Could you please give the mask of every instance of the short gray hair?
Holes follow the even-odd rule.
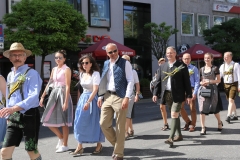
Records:
[[[233,56],[232,52],[228,51],[223,54],[225,55],[226,53],[230,53],[229,54],[232,58]]]
[[[167,50],[168,49],[172,49],[176,54],[176,50],[174,46],[169,46],[165,49]]]
[[[116,48],[117,49],[118,49],[116,44],[114,43],[108,43],[105,48],[107,50],[108,47],[111,46],[115,46]]]

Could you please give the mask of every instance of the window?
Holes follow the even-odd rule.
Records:
[[[213,25],[220,25],[224,22],[225,18],[226,17],[220,16],[213,16]]]
[[[209,27],[209,23],[210,25],[209,20],[210,20],[209,15],[198,15],[198,17],[197,22],[198,22],[197,26],[198,32],[198,36],[202,36],[203,34],[203,30],[211,28]]]
[[[194,26],[193,28],[194,24],[194,19],[193,15],[195,14],[191,13],[182,13],[182,23],[181,21],[182,25],[182,29],[181,27],[182,31],[182,35],[192,35],[193,37],[194,33],[194,28],[193,30]]]
[[[74,9],[76,9],[80,14],[82,12],[81,7],[81,0],[68,0],[69,3],[73,5]]]
[[[227,0],[227,2],[232,3],[238,3],[238,0]]]
[[[8,0],[8,13],[11,13],[12,11],[12,6],[17,3],[21,1],[22,0]]]
[[[92,27],[110,27],[110,0],[89,0],[89,25]]]

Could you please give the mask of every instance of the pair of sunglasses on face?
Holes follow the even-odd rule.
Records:
[[[85,65],[83,64],[87,65],[90,63],[88,62],[81,62],[81,65]]]
[[[117,52],[117,48],[116,50],[111,51],[107,52],[110,54],[115,53]]]
[[[55,57],[55,60],[59,59],[60,60],[64,59],[62,58],[64,57]]]

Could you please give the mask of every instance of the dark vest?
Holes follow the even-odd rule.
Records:
[[[126,60],[120,57],[119,58],[113,67],[114,80],[116,92],[117,94],[120,98],[124,98],[125,97],[128,83],[126,78],[125,67]],[[109,59],[108,61],[105,61],[103,70],[102,74],[102,78],[107,74],[109,67],[110,63]]]

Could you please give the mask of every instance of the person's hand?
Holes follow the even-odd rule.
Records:
[[[44,98],[41,98],[39,104],[40,107],[43,107],[44,106],[43,103]]]
[[[196,98],[196,94],[192,94],[192,100],[195,100]]]
[[[98,107],[101,108],[102,104],[102,98],[99,97],[97,103]]]
[[[90,105],[90,103],[85,103],[83,109],[84,110],[88,110]]]
[[[139,99],[138,95],[135,95],[135,99],[134,102],[137,102]]]
[[[8,108],[4,107],[4,108],[0,110],[0,118],[3,118],[8,116],[14,113],[14,111],[12,107],[10,108]]]
[[[66,111],[68,108],[68,103],[64,103],[62,107],[63,111]]]
[[[124,109],[128,108],[129,98],[127,97],[125,97],[122,102],[122,109]]]
[[[152,101],[156,103],[157,101],[157,96],[153,96],[152,99]]]
[[[187,98],[186,103],[189,105],[191,101],[191,98]]]

